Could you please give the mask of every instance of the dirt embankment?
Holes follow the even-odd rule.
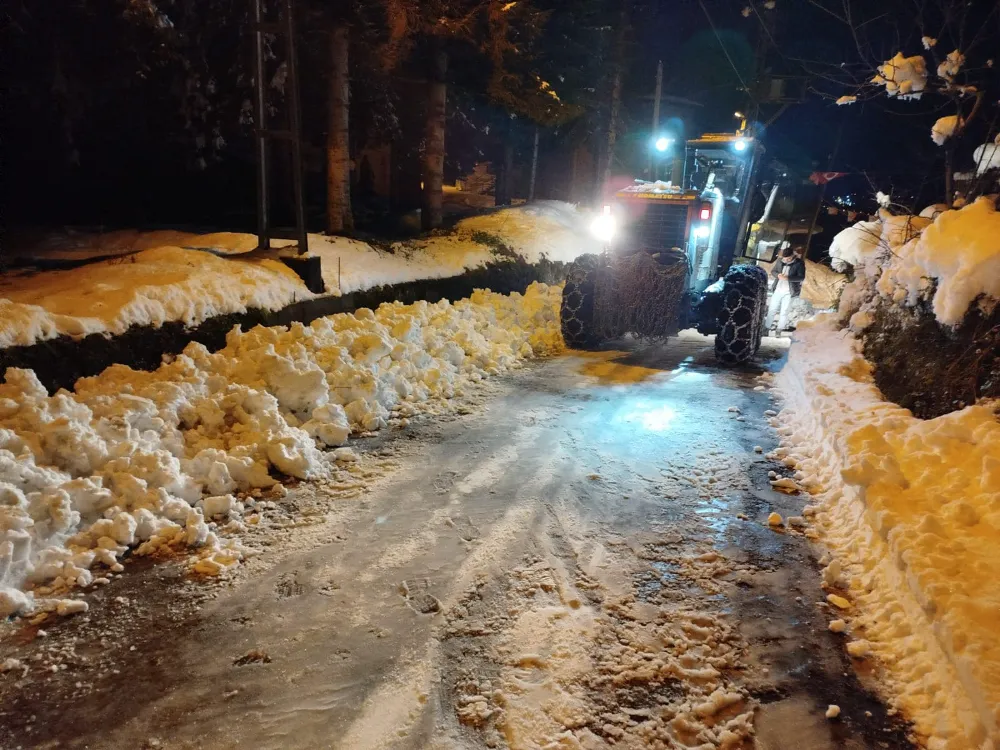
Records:
[[[964,407],[986,398],[1000,398],[1000,304],[990,312],[983,312],[975,303],[961,324],[954,329],[940,324],[926,302],[911,309],[883,302],[876,308],[871,325],[866,329],[864,337],[864,356],[873,364],[875,381],[885,397],[912,411],[919,418],[932,418]]]

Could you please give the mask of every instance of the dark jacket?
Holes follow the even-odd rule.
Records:
[[[779,258],[774,264],[771,270],[770,292],[776,289],[779,280],[778,275],[782,273],[786,273],[788,277],[790,292],[792,297],[798,297],[801,292],[802,284],[806,275],[806,267],[803,259],[794,256],[790,261],[786,262]]]

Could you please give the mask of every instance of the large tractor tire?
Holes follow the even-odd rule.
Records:
[[[726,365],[738,365],[749,361],[758,351],[763,337],[766,311],[768,278],[765,269],[752,265],[735,265],[730,268],[723,280],[721,306],[718,312],[718,332],[715,339],[715,353],[719,362]]]
[[[571,348],[585,350],[595,348],[599,343],[599,337],[595,330],[595,288],[597,273],[601,261],[597,255],[590,254],[579,257],[571,266],[563,289],[560,313],[561,331],[566,345]]]

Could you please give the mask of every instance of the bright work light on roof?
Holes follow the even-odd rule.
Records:
[[[661,137],[656,140],[654,145],[657,151],[664,152],[669,148],[672,143],[672,140],[666,137]]]
[[[747,147],[747,141],[741,138],[735,141],[733,145],[734,149],[739,152],[744,151]]]

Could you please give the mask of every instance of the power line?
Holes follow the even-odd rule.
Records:
[[[703,0],[698,0],[700,5],[719,44],[723,52],[733,71],[756,109],[759,109],[759,104],[744,80],[728,51]]]

